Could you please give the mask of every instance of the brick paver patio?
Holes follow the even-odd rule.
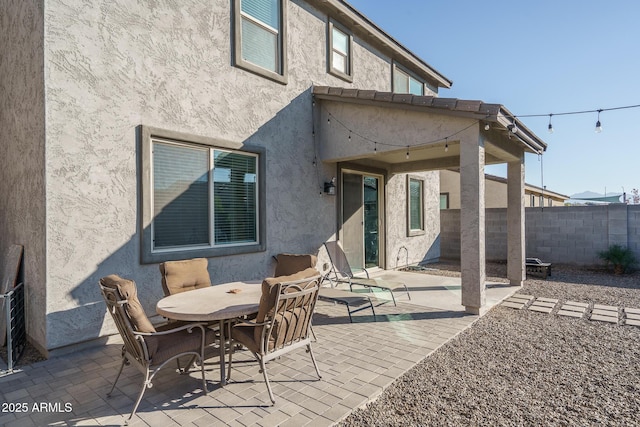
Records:
[[[243,426],[331,426],[376,397],[397,378],[439,347],[473,323],[479,317],[459,311],[434,308],[402,302],[377,306],[378,322],[364,311],[354,316],[354,323],[350,323],[344,306],[319,301],[314,319],[314,330],[318,339],[313,347],[323,378],[318,380],[308,355],[302,349],[269,363],[269,373],[277,403],[272,407],[258,365],[247,351],[236,351],[231,382],[222,389],[219,385],[218,357],[214,356],[206,361],[209,394],[203,394],[197,371],[187,376],[178,375],[171,367],[166,368],[155,378],[152,388],[147,390],[136,415],[129,424],[133,426],[205,426],[220,425]],[[127,366],[111,398],[105,397],[120,365],[120,345],[116,342],[60,356],[25,367],[20,371],[0,378],[0,425],[21,427],[49,425],[122,425],[140,389],[142,376],[134,367]]]

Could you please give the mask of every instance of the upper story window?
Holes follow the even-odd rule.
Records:
[[[282,0],[234,0],[235,33],[234,44],[235,64],[239,67],[264,76],[281,83],[287,83],[286,50],[286,3]]]
[[[161,262],[166,260],[227,255],[264,250],[264,177],[264,155],[258,150],[241,150],[224,147],[227,143],[195,137],[183,137],[176,134],[143,127],[142,215],[144,224],[142,258],[144,262]]]
[[[398,93],[407,93],[417,95],[424,95],[424,82],[420,80],[394,63],[393,70],[393,92]]]
[[[345,28],[331,21],[328,26],[329,34],[328,38],[329,64],[329,71],[330,73],[350,82],[353,80],[352,63],[352,36]]]

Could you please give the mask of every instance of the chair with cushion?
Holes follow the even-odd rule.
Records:
[[[215,333],[198,323],[193,323],[171,328],[170,324],[156,330],[147,317],[138,299],[136,286],[134,281],[122,278],[116,275],[110,275],[100,279],[100,289],[108,309],[123,340],[122,361],[119,371],[108,396],[112,393],[125,365],[129,363],[136,367],[144,376],[142,387],[127,422],[133,417],[141,401],[146,388],[151,388],[153,379],[160,369],[173,360],[183,356],[199,359],[201,367],[203,391],[207,392],[203,362],[205,345],[215,340]]]
[[[331,262],[331,267],[329,275],[328,273],[329,280],[339,282],[348,283],[352,291],[354,285],[362,286],[370,290],[376,288],[384,291],[388,291],[394,304],[397,305],[395,300],[394,291],[401,291],[405,292],[409,300],[411,299],[410,293],[406,284],[401,282],[391,281],[378,278],[370,278],[366,269],[362,268],[357,269],[365,274],[366,278],[356,277],[349,263],[341,245],[338,241],[329,241],[324,244]]]
[[[208,260],[205,258],[195,258],[195,259],[175,261],[168,261],[160,264],[159,267],[162,277],[162,285],[165,296],[167,296],[191,290],[203,288],[211,286],[211,282],[208,270]]]
[[[321,275],[313,268],[309,268],[292,275],[265,279],[262,284],[262,294],[258,314],[255,320],[249,321],[240,318],[231,331],[231,351],[229,355],[229,378],[231,373],[234,342],[240,343],[247,347],[258,361],[266,383],[271,402],[276,403],[269,381],[266,368],[266,363],[284,354],[305,346],[310,355],[317,375],[321,378],[319,370],[311,348],[311,324],[320,285]]]
[[[333,282],[330,281],[330,287],[321,286],[319,293],[319,299],[325,301],[346,306],[350,322],[353,322],[352,314],[362,310],[371,309],[375,321],[377,320],[373,304],[369,296],[341,289],[338,289],[333,286]],[[317,256],[309,254],[286,254],[282,253],[274,257],[277,263],[274,275],[276,277],[294,274],[307,268],[316,268]]]

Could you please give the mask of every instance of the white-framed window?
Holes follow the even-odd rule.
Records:
[[[407,175],[407,232],[409,236],[424,234],[425,229],[424,224],[424,180],[410,175]]]
[[[398,93],[406,93],[416,95],[424,95],[424,82],[411,74],[410,72],[401,68],[395,63],[393,66],[393,92]]]
[[[234,0],[234,21],[235,27],[234,50],[235,64],[239,67],[264,76],[281,83],[287,83],[286,50],[286,2],[282,0]]]
[[[245,146],[240,149],[229,147],[229,143],[145,127],[141,127],[143,167],[142,198],[142,262],[160,262],[168,260],[190,258],[198,256],[209,257],[261,251],[265,248],[264,235],[264,150]]]
[[[330,20],[328,26],[328,43],[329,73],[330,73],[350,82],[353,80],[352,63],[352,44],[353,46],[352,36],[344,27]]]

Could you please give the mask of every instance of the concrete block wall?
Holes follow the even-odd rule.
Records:
[[[530,208],[525,208],[526,253],[527,257],[537,257],[548,262],[582,265],[599,264],[598,252],[607,249],[610,245],[617,244],[629,247],[640,260],[640,206],[609,205],[607,206],[589,206]],[[505,261],[507,257],[506,209],[486,209],[486,260],[491,261]],[[441,258],[446,259],[460,259],[460,210],[442,210],[441,215]]]

